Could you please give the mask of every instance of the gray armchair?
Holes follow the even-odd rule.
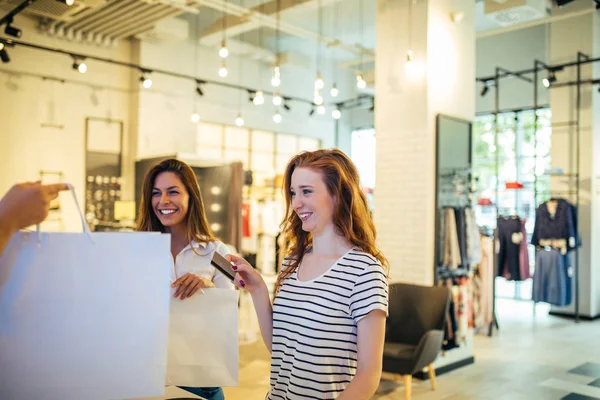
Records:
[[[404,378],[405,386],[405,399],[409,400],[411,396],[412,375],[422,370],[427,366],[433,390],[436,390],[435,371],[432,364],[441,350],[444,336],[444,325],[450,302],[450,291],[445,287],[427,287],[408,284],[397,283],[390,285],[389,296],[389,315],[386,326],[386,334],[383,358],[383,371]]]

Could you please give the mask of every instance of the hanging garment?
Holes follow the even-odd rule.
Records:
[[[444,266],[454,269],[458,267],[462,264],[457,231],[455,213],[453,208],[449,208],[445,210],[446,214],[446,232],[444,250],[445,248],[444,259]]]
[[[466,238],[467,236],[466,232],[465,209],[463,208],[455,208],[454,212],[456,220],[456,227],[458,239],[458,243],[460,252],[461,262],[459,265],[461,265],[466,268],[468,264],[467,251],[467,242]]]
[[[470,266],[474,266],[480,263],[482,257],[481,253],[479,229],[475,221],[474,211],[470,208],[466,208],[465,211],[466,231],[467,247],[467,262]]]
[[[536,219],[533,233],[531,243],[536,246],[548,246],[560,249],[563,255],[570,248],[574,248],[576,244],[575,222],[573,216],[573,209],[569,203],[561,199],[559,200],[551,200],[544,203],[539,206],[536,211]]]
[[[497,276],[502,276],[509,280],[521,280],[519,259],[521,242],[527,239],[521,235],[521,220],[518,218],[510,217],[507,219],[500,216],[497,221],[497,234],[499,245],[498,249],[497,272]]]
[[[439,230],[437,239],[438,241],[438,252],[436,261],[438,266],[444,265],[444,261],[446,238],[447,225],[446,224],[446,209],[441,209],[438,216],[439,220]]]
[[[488,326],[492,322],[493,314],[493,289],[495,273],[494,270],[493,241],[490,237],[484,236],[480,237],[482,259],[477,268],[476,273],[473,278],[473,311],[474,327],[478,329],[482,329]]]
[[[519,248],[519,256],[520,276],[521,280],[524,280],[532,278],[530,270],[529,257],[528,253],[527,234],[525,229],[525,225],[526,221],[523,219],[521,222],[521,233],[522,239]]]
[[[550,250],[541,250],[536,252],[536,269],[533,278],[532,300],[536,302],[543,302],[558,306],[563,306],[567,305],[567,275],[565,265],[565,257],[556,249]]]

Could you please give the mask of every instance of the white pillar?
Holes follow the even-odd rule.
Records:
[[[430,285],[434,282],[435,151],[435,117],[439,113],[470,120],[475,116],[475,54],[474,3],[470,0],[379,0],[377,23],[376,82],[377,87],[375,125],[377,136],[377,180],[375,200],[375,221],[378,231],[378,243],[391,263],[391,280]],[[413,51],[413,62],[407,63],[406,54],[409,49]],[[462,14],[461,22],[453,22],[452,15]],[[409,6],[412,17],[409,24]]]

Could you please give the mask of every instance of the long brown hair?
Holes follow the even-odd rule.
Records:
[[[152,193],[154,188],[156,177],[160,174],[166,172],[171,172],[175,174],[179,177],[186,189],[189,195],[189,202],[188,211],[185,219],[187,226],[187,241],[206,242],[215,241],[216,239],[210,228],[205,212],[204,204],[202,198],[196,176],[191,167],[186,163],[176,159],[166,159],[152,167],[145,175],[142,187],[142,193],[137,222],[137,231],[145,231],[166,232],[166,228],[160,221],[156,215],[152,207]]]
[[[296,270],[308,248],[312,245],[312,238],[310,233],[303,230],[301,221],[292,208],[292,200],[290,188],[292,175],[296,168],[308,168],[320,173],[329,193],[336,201],[333,220],[339,234],[344,236],[349,243],[372,255],[378,259],[387,272],[389,266],[388,261],[376,245],[376,230],[370,214],[366,197],[360,187],[360,178],[356,167],[346,154],[337,149],[319,150],[309,152],[303,152],[293,157],[288,163],[284,176],[284,187],[286,203],[286,217],[282,224],[284,234],[289,243],[287,254],[289,260],[287,264],[283,266],[276,283],[276,293],[284,280]]]

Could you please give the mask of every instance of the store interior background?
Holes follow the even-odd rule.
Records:
[[[201,85],[203,96],[198,95],[196,82],[152,72],[153,86],[147,90],[140,85],[140,70],[88,59],[85,75],[73,69],[71,56],[21,47],[5,47],[12,61],[0,64],[0,194],[19,181],[59,179],[73,184],[82,205],[86,195],[86,118],[98,119],[93,127],[99,134],[114,135],[114,125],[102,122],[109,119],[123,125],[121,197],[130,207],[135,198],[135,160],[176,154],[185,159],[198,159],[210,165],[241,160],[254,174],[254,190],[244,188],[243,197],[283,201],[275,179],[295,151],[337,147],[349,154],[359,167],[363,186],[374,191],[368,195],[379,234],[379,244],[392,262],[391,280],[430,285],[434,283],[435,116],[440,113],[473,121],[473,143],[477,148],[492,131],[488,123],[494,111],[494,86],[483,96],[477,77],[493,76],[497,66],[513,71],[532,68],[536,59],[551,65],[575,60],[578,50],[593,57],[600,57],[600,11],[595,11],[594,1],[576,0],[560,8],[541,0],[551,11],[530,27],[517,29],[519,22],[503,27],[486,15],[483,4],[494,0],[336,0],[282,1],[281,21],[288,29],[278,35],[276,29],[251,22],[226,28],[228,77],[219,77],[223,6],[259,7],[259,0],[171,2],[172,16],[157,20],[149,31],[106,45],[51,35],[40,28],[40,14],[22,13],[12,23],[23,31],[21,41],[75,53],[90,55],[213,81],[272,92],[271,79],[278,48],[281,56],[281,95],[303,99],[307,102],[288,101],[289,111],[280,106],[281,123],[273,122],[275,107],[267,94],[263,105],[253,105],[247,91],[209,83]],[[474,357],[474,362],[439,377],[437,392],[430,391],[427,382],[415,383],[413,398],[509,398],[600,398],[600,364],[600,346],[596,346],[599,324],[589,320],[600,316],[599,221],[598,171],[600,164],[600,84],[582,87],[581,199],[580,300],[582,322],[549,315],[550,306],[531,303],[531,280],[519,284],[496,278],[496,310],[500,329],[490,337],[471,331],[462,346],[441,356],[436,364],[439,368]],[[260,341],[250,302],[243,296],[240,312],[240,388],[225,390],[229,399],[259,399],[268,386],[268,357]],[[573,87],[548,90],[539,84],[538,103],[549,122],[573,120]],[[532,108],[533,86],[519,79],[501,79],[499,105],[507,122],[516,116],[514,110]],[[566,139],[569,128],[550,128],[548,154],[541,155],[551,167],[572,168],[572,156],[563,150],[573,144]],[[75,208],[65,197],[45,228],[75,231],[82,229]],[[314,82],[318,72],[323,75],[325,114],[311,113]],[[401,383],[384,380],[375,398],[398,398],[404,390]],[[489,142],[488,150],[473,155],[473,170],[488,168],[496,150]],[[536,199],[510,193],[505,200],[517,208],[527,203],[535,216]],[[322,13],[322,36],[339,40],[345,46],[320,44],[308,36],[319,36],[319,9]],[[510,178],[524,170],[525,160],[499,167]],[[600,79],[600,62],[582,69],[585,78]],[[597,376],[567,372],[585,363],[598,370]],[[339,101],[350,105],[337,121],[330,115]],[[479,224],[487,224],[496,219],[475,206]],[[407,48],[415,51],[413,70],[404,69]],[[557,72],[558,81],[574,79],[573,70]],[[366,89],[356,88],[357,72],[365,78]],[[14,8],[13,2],[0,1],[0,12]],[[219,132],[230,139],[226,144],[213,140]],[[250,130],[257,139],[241,146],[239,138],[250,138]],[[334,82],[340,93],[335,99],[328,92]],[[52,0],[38,0],[39,4],[64,6]],[[145,3],[135,0],[125,2],[140,7]],[[198,113],[200,122],[191,122],[192,113]],[[241,113],[244,127],[234,124]],[[554,187],[561,184],[548,179],[545,184]],[[101,148],[110,148],[113,144],[96,143]],[[557,312],[572,314],[572,307]]]

